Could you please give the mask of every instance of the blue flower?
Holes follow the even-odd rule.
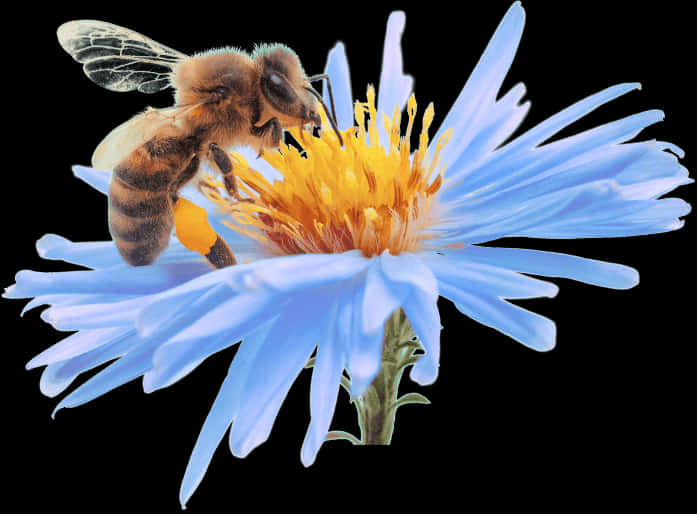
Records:
[[[351,396],[362,396],[380,369],[384,321],[401,307],[426,351],[409,374],[419,384],[432,384],[438,375],[440,320],[436,304],[439,295],[451,300],[463,314],[536,350],[550,350],[556,342],[555,322],[507,301],[556,295],[557,285],[527,275],[567,278],[604,287],[627,290],[638,283],[638,272],[627,266],[551,252],[481,245],[505,237],[570,238],[617,237],[664,232],[680,228],[690,208],[683,200],[662,196],[691,180],[678,159],[684,153],[674,145],[659,141],[630,142],[642,129],[664,118],[662,111],[650,110],[545,144],[558,132],[603,104],[640,87],[636,84],[615,85],[576,103],[511,140],[529,108],[522,83],[503,93],[500,89],[520,42],[525,15],[518,1],[508,11],[431,144],[423,136],[415,153],[405,152],[408,138],[400,142],[396,111],[408,106],[410,128],[415,115],[411,78],[403,74],[400,41],[406,17],[398,11],[389,17],[377,101],[354,106],[346,55],[341,42],[330,52],[326,68],[334,86],[338,125],[359,162],[382,165],[364,176],[345,167],[346,150],[333,144],[331,132],[308,144],[309,159],[297,160],[289,148],[263,162],[242,151],[260,174],[257,181],[280,195],[293,185],[284,170],[301,172],[326,152],[331,175],[312,174],[318,181],[313,195],[317,216],[310,227],[293,217],[293,205],[272,221],[259,217],[249,224],[263,243],[228,230],[229,216],[192,187],[184,195],[209,210],[209,221],[236,252],[240,265],[212,272],[199,255],[184,248],[176,239],[154,265],[137,268],[124,265],[113,243],[74,243],[55,235],[44,236],[36,245],[42,257],[81,265],[92,269],[59,273],[19,272],[5,298],[32,298],[26,309],[48,304],[41,317],[58,330],[78,331],[29,361],[27,368],[45,366],[40,390],[51,397],[62,393],[79,374],[119,358],[60,400],[55,410],[82,404],[142,375],[145,392],[169,386],[193,371],[206,357],[240,342],[234,359],[197,440],[182,483],[180,499],[184,506],[202,478],[215,450],[229,429],[228,444],[233,454],[241,458],[267,439],[279,408],[297,376],[316,350],[310,393],[311,420],[300,455],[303,463],[310,466],[327,435],[344,370],[351,376]],[[75,174],[105,194],[110,175],[106,172],[76,166]],[[354,119],[370,113],[369,130],[353,129]],[[395,185],[395,194],[374,186],[389,178]],[[356,215],[333,219],[338,208]],[[411,171],[414,181],[393,181]],[[427,108],[423,126],[428,127],[433,114]],[[332,184],[329,175],[345,182]],[[352,196],[347,184],[361,193]]]

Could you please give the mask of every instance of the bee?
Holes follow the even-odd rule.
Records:
[[[102,170],[112,170],[109,192],[108,216],[110,233],[120,254],[127,263],[134,266],[150,265],[168,246],[173,227],[184,245],[201,253],[215,269],[236,264],[235,256],[225,241],[206,224],[203,233],[183,237],[177,225],[176,208],[184,202],[178,192],[196,176],[202,163],[207,162],[221,173],[226,190],[235,199],[243,201],[236,184],[232,162],[225,148],[246,144],[261,153],[279,147],[283,129],[294,126],[321,125],[318,103],[329,113],[321,97],[309,83],[326,79],[332,110],[329,120],[343,146],[336,122],[331,86],[327,75],[306,76],[299,59],[293,51],[280,44],[258,46],[252,54],[233,48],[216,49],[189,56],[167,47],[131,30],[101,21],[77,20],[60,25],[57,32],[59,43],[75,60],[83,64],[83,70],[92,81],[108,90],[122,92],[136,90],[149,95],[167,88],[174,88],[175,105],[167,108],[149,108],[112,130],[97,147],[92,157],[92,167]]]

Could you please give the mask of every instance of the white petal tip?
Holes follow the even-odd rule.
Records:
[[[153,380],[148,380],[146,376],[144,376],[143,379],[142,384],[144,393],[149,394],[155,391],[157,388],[154,383]]]
[[[542,342],[539,346],[535,347],[534,349],[540,352],[548,352],[552,350],[556,347],[556,342],[557,341],[554,340],[550,341],[546,341]]]
[[[405,23],[405,19],[406,17],[405,12],[400,10],[401,11],[392,11],[389,16],[388,18],[388,22],[403,24]]]
[[[410,379],[420,385],[424,386],[433,384],[436,380],[438,376],[438,365],[434,366],[430,363],[419,367],[419,360],[412,368],[410,372]]]
[[[2,295],[2,297],[7,298],[14,298],[13,295],[14,290],[16,289],[16,285],[11,285],[7,287],[6,287]],[[24,312],[23,310],[22,315]]]
[[[314,462],[316,458],[316,453],[318,452],[311,452],[310,450],[306,450],[303,446],[303,450],[301,452],[301,462],[305,468],[310,467]]]

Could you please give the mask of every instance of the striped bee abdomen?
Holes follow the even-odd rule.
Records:
[[[109,227],[111,235],[121,255],[128,264],[135,266],[147,265],[153,262],[167,247],[173,226],[172,203],[168,189],[157,192],[141,191],[130,187],[116,178],[112,178],[109,191]],[[114,169],[115,175],[119,168]]]
[[[135,150],[113,170],[109,193],[109,230],[118,250],[127,263],[134,266],[150,265],[167,247],[174,224],[173,215],[173,196],[178,188],[195,175],[198,168],[198,159],[195,155],[196,148],[190,138],[168,138],[164,139],[153,139]]]

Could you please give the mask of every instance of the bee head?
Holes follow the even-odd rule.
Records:
[[[316,97],[308,91],[309,83],[297,55],[287,47],[280,45],[259,47],[254,55],[255,63],[259,70],[260,82],[260,88],[262,96],[268,110],[273,111],[283,126],[301,125],[312,123],[317,126],[321,126],[321,119],[318,113],[318,103]]]

